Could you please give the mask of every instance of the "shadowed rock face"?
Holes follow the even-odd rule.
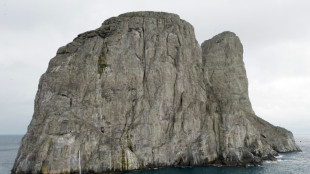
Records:
[[[258,164],[263,160],[271,158],[279,152],[298,151],[292,133],[282,128],[276,127],[254,115],[248,95],[248,84],[242,56],[243,52],[242,44],[236,35],[230,32],[224,32],[205,42],[200,46],[195,39],[194,30],[191,25],[174,14],[153,12],[134,12],[124,14],[107,20],[98,29],[81,34],[72,42],[58,50],[56,56],[50,62],[46,73],[42,75],[35,101],[35,111],[27,132],[23,139],[13,168],[11,173],[65,173],[76,172],[80,161],[83,171],[96,173],[112,171],[119,171],[177,165],[204,165],[214,163],[233,165]]]

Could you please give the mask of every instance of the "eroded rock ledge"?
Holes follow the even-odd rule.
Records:
[[[50,61],[47,71],[41,77],[35,101],[35,111],[27,132],[22,141],[12,173],[72,173],[78,171],[79,161],[84,172],[92,172],[96,173],[142,169],[151,167],[178,166],[195,166],[212,164],[235,165],[258,164],[263,160],[271,159],[279,152],[291,152],[300,150],[295,143],[292,133],[282,128],[273,126],[255,115],[248,96],[248,83],[243,60],[243,48],[239,39],[234,33],[224,32],[206,41],[200,46],[196,40],[193,27],[187,22],[180,19],[178,15],[160,12],[132,12],[108,19],[98,29],[81,34],[69,44],[58,49],[56,56]]]

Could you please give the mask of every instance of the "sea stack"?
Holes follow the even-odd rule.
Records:
[[[200,46],[196,39],[193,26],[175,14],[160,12],[131,12],[106,20],[99,29],[80,34],[70,43],[60,48],[55,57],[50,61],[47,71],[41,76],[35,101],[34,115],[21,144],[12,172],[16,174],[23,173],[78,173],[80,164],[83,172],[101,173],[170,166],[197,166],[211,164],[234,165],[260,164],[262,160],[271,159],[279,152],[291,152],[301,150],[296,146],[292,133],[283,128],[273,126],[255,115],[248,96],[248,83],[243,60],[243,47],[238,37],[233,32],[224,32],[206,41]]]

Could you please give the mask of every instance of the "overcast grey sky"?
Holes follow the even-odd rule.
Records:
[[[223,31],[233,31],[239,36],[244,47],[244,57],[249,83],[249,92],[251,101],[256,114],[275,125],[284,127],[296,133],[303,133],[310,132],[310,72],[309,68],[310,62],[310,0],[261,0],[257,1],[249,0],[136,0],[12,0],[0,0],[0,134],[24,134],[32,117],[34,104],[34,99],[40,77],[46,70],[50,59],[54,57],[58,48],[72,41],[79,33],[98,28],[102,22],[110,17],[131,11],[163,11],[177,14],[195,27],[196,37],[200,44],[204,41]]]

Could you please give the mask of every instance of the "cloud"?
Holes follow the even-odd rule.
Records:
[[[288,77],[284,78],[278,78],[268,83],[263,83],[258,80],[252,80],[252,86],[256,86],[250,88],[251,98],[252,104],[256,114],[265,119],[266,119],[275,125],[284,127],[295,131],[296,132],[309,132],[309,124],[310,120],[309,113],[309,101],[310,95],[309,91],[310,83],[310,77]]]

